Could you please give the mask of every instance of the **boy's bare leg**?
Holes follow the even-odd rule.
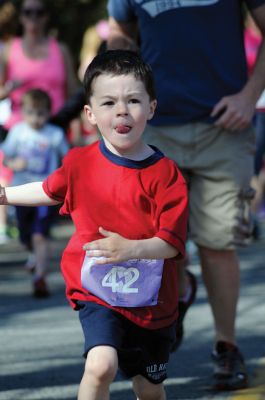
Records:
[[[137,376],[133,378],[133,388],[138,400],[166,400],[166,395],[165,391],[164,386],[161,382],[161,384],[154,384],[150,382],[145,378],[143,376],[137,375]]]
[[[36,234],[33,234],[33,250],[35,254],[36,258],[36,261],[35,276],[39,278],[45,276],[47,271],[48,253],[48,240],[41,234]]]
[[[78,396],[78,400],[109,400],[109,387],[111,383],[114,379],[117,372],[118,366],[118,362],[117,351],[113,347],[107,346],[98,346],[91,349],[88,354],[85,366],[85,370],[80,384]]]
[[[235,344],[235,327],[236,311],[239,294],[240,280],[239,262],[235,251],[221,251],[200,247],[199,249],[201,261],[203,279],[208,293],[208,297],[212,310],[214,318],[216,334],[216,341],[224,341]]]

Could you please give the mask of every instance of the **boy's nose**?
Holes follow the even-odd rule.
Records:
[[[128,114],[128,110],[126,104],[125,104],[121,102],[122,103],[118,103],[117,106],[116,111],[117,115],[126,115]]]

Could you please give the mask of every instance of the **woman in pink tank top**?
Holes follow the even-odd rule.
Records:
[[[10,81],[14,81],[18,80],[21,84],[18,88],[10,93],[10,97],[12,106],[12,114],[10,119],[6,125],[9,129],[13,124],[21,119],[20,105],[23,94],[31,88],[36,87],[44,90],[49,93],[52,100],[52,113],[56,113],[63,104],[66,97],[66,73],[63,56],[58,43],[53,39],[48,39],[47,48],[48,58],[38,59],[32,59],[27,57],[24,50],[23,39],[21,38],[15,38],[10,45],[9,54],[9,58],[7,64],[7,79]]]
[[[22,96],[28,89],[39,88],[47,91],[52,100],[52,112],[55,113],[60,109],[67,97],[73,93],[77,86],[77,83],[70,54],[66,46],[49,37],[46,32],[46,28],[49,16],[47,8],[44,0],[23,0],[20,16],[20,21],[23,28],[23,33],[22,37],[13,39],[5,51],[4,56],[0,70],[0,86],[0,98],[4,93],[11,99],[12,113],[10,119],[6,122],[5,126],[8,130],[17,122],[21,120],[20,105]]]

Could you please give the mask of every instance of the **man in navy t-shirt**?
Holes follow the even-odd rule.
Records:
[[[265,85],[265,45],[263,40],[253,74],[248,80],[243,38],[244,20],[241,0],[175,0],[171,1],[151,0],[108,0],[108,9],[110,20],[110,36],[108,42],[110,48],[134,48],[139,39],[142,57],[149,63],[154,71],[158,104],[156,115],[150,122],[145,134],[147,142],[157,146],[168,156],[176,161],[189,182],[190,194],[190,237],[198,246],[204,280],[213,314],[216,333],[212,356],[215,363],[214,388],[218,390],[232,390],[247,387],[247,375],[242,356],[236,344],[235,331],[235,319],[239,288],[239,265],[235,247],[247,244],[251,231],[249,207],[253,192],[250,186],[250,180],[253,174],[253,157],[255,146],[255,138],[251,125],[256,103]],[[177,336],[180,343],[183,316],[194,299],[195,285],[187,273],[180,286],[180,292],[183,296],[180,306],[182,313],[179,320]],[[261,32],[265,32],[265,0],[245,0],[246,5],[253,16]]]

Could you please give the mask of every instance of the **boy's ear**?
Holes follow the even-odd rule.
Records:
[[[148,118],[148,120],[152,119],[153,115],[154,115],[157,104],[157,100],[152,100],[150,103],[150,110]]]
[[[86,116],[86,117],[88,120],[92,125],[96,125],[97,123],[96,118],[93,112],[92,111],[91,106],[89,105],[85,105],[84,108],[84,112]]]

